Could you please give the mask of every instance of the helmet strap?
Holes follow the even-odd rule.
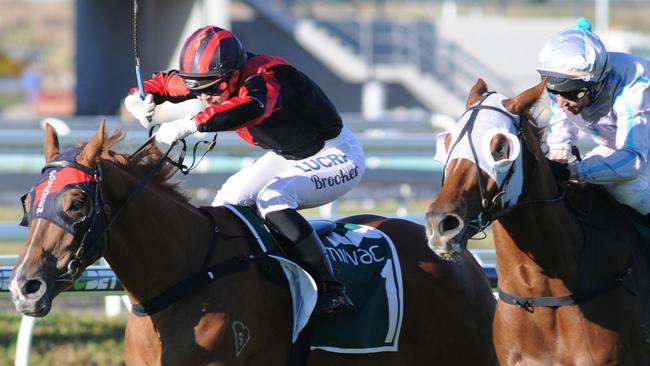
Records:
[[[587,97],[589,98],[589,102],[587,106],[591,106],[595,101],[601,94],[605,88],[605,85],[607,81],[607,78],[603,79],[603,80],[598,82],[591,87],[588,93]]]

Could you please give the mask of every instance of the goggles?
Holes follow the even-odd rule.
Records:
[[[579,79],[571,79],[556,77],[547,77],[546,88],[548,92],[554,95],[558,95],[567,100],[576,102],[591,94],[593,89],[596,84],[595,82],[590,82]]]
[[[570,91],[558,91],[553,89],[547,88],[547,91],[552,94],[557,96],[558,95],[565,99],[570,101],[577,102],[584,98],[585,96],[589,95],[592,87],[587,87],[579,89]]]
[[[184,85],[189,89],[192,94],[197,95],[203,94],[214,95],[220,95],[228,89],[230,76],[226,76],[221,78],[216,79],[212,78],[182,78]]]

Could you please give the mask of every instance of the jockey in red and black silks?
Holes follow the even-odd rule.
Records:
[[[283,244],[287,253],[304,266],[316,279],[319,286],[319,300],[316,313],[322,315],[351,306],[351,302],[345,293],[344,286],[335,279],[330,262],[321,243],[309,224],[296,210],[328,204],[349,191],[359,182],[366,166],[363,150],[355,136],[344,126],[336,108],[322,90],[307,76],[280,57],[254,54],[245,52],[239,40],[229,31],[212,25],[199,29],[187,38],[181,49],[178,70],[163,71],[144,82],[145,100],[140,99],[138,88],[133,88],[125,101],[125,107],[147,128],[156,105],[167,101],[175,103],[197,98],[205,103],[205,109],[196,115],[163,124],[156,133],[156,141],[168,144],[195,132],[235,131],[247,142],[267,150],[266,154],[228,179],[215,198],[213,205],[233,204],[255,206]]]

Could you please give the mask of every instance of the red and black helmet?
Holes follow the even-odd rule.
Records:
[[[206,26],[197,30],[186,39],[181,49],[179,60],[179,76],[183,77],[196,78],[216,77],[215,78],[228,76],[243,65],[246,59],[246,55],[240,41],[230,31],[214,26]]]

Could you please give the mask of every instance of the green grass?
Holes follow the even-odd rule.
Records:
[[[54,311],[45,318],[36,320],[32,341],[29,364],[33,366],[56,365],[100,365],[104,366],[123,365],[123,350],[124,328],[127,320],[123,317],[113,318],[107,318],[100,314],[92,314],[80,312]],[[13,312],[0,312],[0,365],[13,365],[15,361],[16,340],[20,323],[20,314]]]

